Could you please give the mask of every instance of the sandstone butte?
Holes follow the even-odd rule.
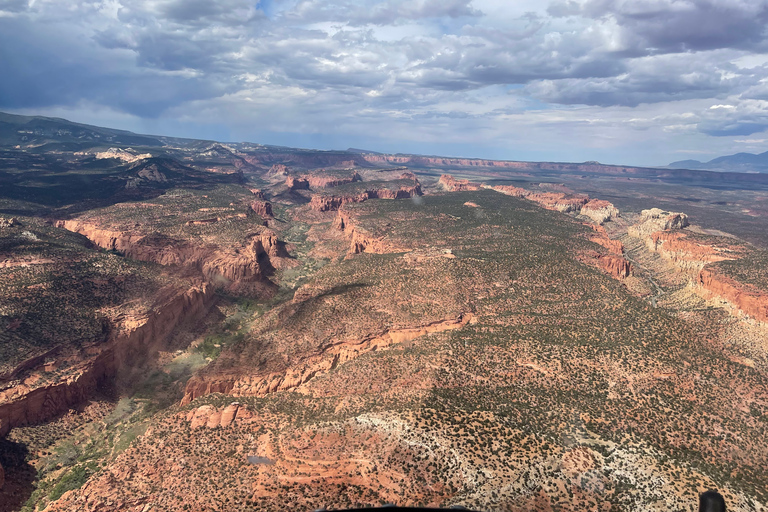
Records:
[[[95,244],[104,249],[118,251],[136,260],[154,262],[163,265],[191,266],[199,268],[207,278],[223,276],[234,284],[261,281],[265,279],[265,264],[271,264],[270,258],[287,257],[287,253],[274,232],[266,230],[252,237],[246,246],[239,248],[221,248],[209,245],[200,246],[184,242],[175,242],[166,238],[156,239],[146,234],[108,229],[93,223],[78,220],[56,221],[56,226],[84,235]],[[261,258],[263,254],[269,257],[265,260]]]
[[[273,218],[272,204],[268,201],[264,200],[258,200],[251,202],[250,207],[255,213],[265,219]]]
[[[633,225],[628,228],[628,234],[633,237],[638,238],[643,238],[651,235],[656,232],[674,229],[681,229],[689,225],[687,214],[682,213],[670,212],[662,210],[658,208],[651,208],[653,209],[642,210],[639,222]]]
[[[461,191],[471,191],[478,190],[483,186],[479,183],[471,182],[465,179],[461,179],[457,180],[452,176],[448,174],[442,174],[438,182],[445,190],[450,192]]]
[[[598,199],[592,199],[581,208],[580,214],[588,217],[598,224],[602,224],[607,221],[616,218],[620,215],[619,210],[611,203],[607,201]]]
[[[346,195],[332,195],[318,194],[313,196],[310,202],[310,208],[317,211],[332,211],[337,210],[345,204],[363,202],[369,199],[400,199],[413,197],[422,195],[421,185],[417,182],[411,185],[403,185],[395,190],[385,187],[385,186],[367,189],[357,193]]]
[[[201,318],[213,303],[215,297],[213,285],[205,283],[185,290],[173,289],[160,293],[164,300],[143,315],[114,319],[117,326],[106,343],[96,343],[83,347],[77,362],[64,379],[37,387],[22,385],[13,387],[0,392],[0,437],[4,436],[13,428],[43,422],[86,400],[101,383],[115,376],[118,372],[144,357],[150,349],[158,346],[182,324]]]

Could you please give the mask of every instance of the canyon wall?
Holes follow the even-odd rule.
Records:
[[[314,195],[311,200],[310,204],[310,208],[319,211],[332,211],[337,210],[345,204],[363,202],[369,199],[402,199],[422,195],[421,185],[417,182],[412,185],[406,185],[402,186],[398,189],[380,188],[372,188],[357,193],[345,195]]]
[[[183,290],[165,290],[165,300],[140,317],[127,317],[116,319],[117,327],[107,342],[83,347],[81,351],[79,361],[67,370],[67,375],[51,383],[34,387],[21,382],[0,392],[0,437],[5,436],[11,428],[37,424],[50,419],[87,400],[100,385],[144,359],[152,349],[160,348],[170,335],[185,323],[202,318],[213,303],[215,296],[212,286],[206,283]],[[38,369],[29,369],[27,373],[34,373]]]
[[[719,273],[715,269],[705,268],[699,272],[697,283],[700,287],[699,292],[707,298],[721,298],[728,301],[744,313],[757,320],[768,323],[768,294],[753,287],[736,281]]]
[[[103,228],[95,224],[78,220],[56,221],[56,226],[84,235],[92,242],[101,248],[117,251],[132,259],[157,263],[162,265],[189,266],[198,268],[206,278],[224,277],[235,284],[240,283],[261,281],[266,279],[265,274],[272,268],[268,257],[283,257],[287,255],[274,232],[266,230],[252,238],[248,244],[240,248],[221,248],[210,245],[197,245],[160,236]]]
[[[657,253],[674,264],[678,268],[685,270],[702,270],[706,264],[720,261],[737,259],[743,251],[738,245],[734,244],[727,245],[723,244],[707,243],[696,240],[684,231],[662,231],[653,233],[645,239],[646,247],[652,252]]]
[[[284,370],[264,375],[225,375],[215,376],[197,375],[188,380],[182,405],[188,404],[196,398],[212,393],[222,393],[237,396],[263,396],[280,391],[294,391],[311,380],[315,375],[327,372],[346,362],[366,353],[387,348],[391,345],[406,342],[429,333],[458,329],[475,320],[471,313],[465,313],[456,318],[439,321],[417,327],[388,330],[379,335],[373,335],[358,341],[339,342],[323,348],[318,353],[309,355],[300,362]]]

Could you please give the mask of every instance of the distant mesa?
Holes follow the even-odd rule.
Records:
[[[739,153],[715,158],[706,162],[690,159],[673,162],[668,165],[667,168],[680,169],[704,170],[726,172],[757,173],[768,173],[768,151],[760,154],[755,154],[743,152]]]
[[[109,148],[108,150],[101,152],[97,152],[95,155],[96,159],[117,159],[129,163],[148,158],[152,158],[153,155],[147,153],[141,154],[137,154],[130,148],[123,149],[119,148]]]

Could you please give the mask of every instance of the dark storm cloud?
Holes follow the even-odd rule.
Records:
[[[5,73],[0,78],[0,109],[97,105],[145,118],[207,116],[214,119],[241,119],[246,126],[255,115],[271,130],[320,132],[344,129],[401,132],[407,122],[441,140],[453,122],[466,132],[487,130],[502,138],[508,123],[531,119],[567,118],[571,126],[609,126],[601,114],[654,109],[647,117],[620,125],[633,130],[670,126],[712,136],[753,133],[765,128],[762,100],[768,99],[767,70],[762,63],[743,65],[736,61],[765,50],[768,0],[601,0],[559,1],[546,7],[532,0],[505,3],[500,0],[221,0],[92,0],[71,2],[0,0],[0,57]],[[707,110],[718,102],[728,107]],[[538,108],[537,118],[525,111]]]
[[[758,82],[762,76],[751,72],[743,72],[731,64],[722,69],[707,65],[711,57],[688,55],[666,55],[628,60],[622,73],[601,78],[550,80],[536,81],[525,88],[526,92],[544,101],[562,104],[580,104],[602,106],[636,106],[642,103],[652,103],[714,97],[728,94],[735,90],[742,90]]]
[[[554,16],[579,16],[598,20],[613,19],[624,30],[623,34],[631,48],[639,52],[676,52],[699,51],[726,48],[765,50],[766,25],[768,21],[768,2],[763,0],[589,0],[583,2],[569,0],[552,4],[547,11]]]
[[[14,79],[0,79],[0,108],[36,108],[56,105],[77,104],[85,99],[143,117],[155,117],[168,108],[192,100],[218,96],[225,92],[224,88],[208,78],[193,78],[137,71],[131,63],[136,59],[130,54],[109,52],[88,41],[61,30],[36,31],[31,23],[23,19],[0,18],[0,56],[6,76]]]

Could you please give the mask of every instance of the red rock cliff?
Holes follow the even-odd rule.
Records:
[[[102,382],[113,378],[132,364],[142,360],[153,349],[161,347],[168,337],[184,323],[202,318],[213,302],[215,295],[212,285],[204,284],[185,290],[166,290],[164,299],[141,317],[122,318],[118,322],[118,328],[106,343],[83,347],[80,360],[63,379],[38,387],[22,384],[0,391],[0,436],[6,435],[11,428],[36,424],[50,419],[87,399]]]
[[[402,199],[422,195],[421,187],[419,183],[415,183],[412,185],[405,185],[395,190],[387,188],[372,188],[355,194],[345,195],[316,195],[312,197],[310,204],[311,208],[318,211],[332,211],[337,210],[345,204],[363,202],[369,199]]]
[[[438,184],[442,186],[446,190],[451,192],[460,191],[472,191],[481,189],[482,184],[468,181],[470,180],[462,179],[457,180],[452,176],[444,173],[440,178]]]
[[[697,240],[684,231],[660,231],[651,234],[646,240],[646,245],[650,251],[655,252],[674,263],[677,267],[687,270],[691,269],[700,270],[707,264],[720,261],[737,259],[744,249],[736,244],[724,244]]]
[[[281,251],[275,233],[267,230],[256,236],[243,248],[222,248],[206,245],[200,246],[181,241],[139,233],[106,229],[92,223],[75,220],[57,221],[56,226],[82,234],[98,246],[108,250],[115,250],[135,260],[154,262],[163,265],[189,266],[198,268],[206,278],[224,277],[235,284],[242,282],[256,282],[266,279],[264,265],[272,263],[259,258],[265,253],[268,257],[288,255]]]
[[[711,268],[703,268],[698,275],[698,285],[706,297],[720,297],[730,302],[740,310],[754,319],[764,322],[768,322],[768,294],[749,285],[739,283],[733,279],[723,275]]]

